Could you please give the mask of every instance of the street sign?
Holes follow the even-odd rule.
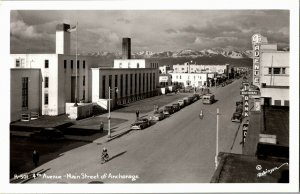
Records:
[[[244,125],[242,129],[242,143],[244,147],[244,144],[246,140],[247,133],[248,129],[248,125]]]
[[[255,91],[240,91],[240,95],[259,95],[259,91],[257,90],[253,90]]]

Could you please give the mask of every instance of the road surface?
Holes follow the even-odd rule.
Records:
[[[94,143],[83,146],[65,153],[58,158],[43,165],[38,168],[47,171],[38,178],[28,182],[30,183],[88,183],[93,181],[107,183],[208,183],[213,175],[215,167],[216,141],[216,109],[220,108],[219,131],[219,152],[226,152],[241,153],[241,130],[238,130],[239,124],[230,122],[231,116],[235,109],[235,102],[240,100],[239,89],[241,79],[227,86],[218,88],[215,93],[217,102],[211,105],[202,105],[202,99],[174,114],[169,118],[159,122],[152,126],[144,130],[138,131],[133,131],[126,135],[102,145],[98,145]],[[100,164],[100,156],[103,147],[106,147],[111,158],[110,161],[104,164]],[[201,109],[203,110],[204,116],[202,120],[198,117]]]

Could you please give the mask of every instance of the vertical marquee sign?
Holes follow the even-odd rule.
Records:
[[[254,34],[252,37],[253,55],[253,85],[260,87],[260,48],[262,40],[262,36],[259,34]]]

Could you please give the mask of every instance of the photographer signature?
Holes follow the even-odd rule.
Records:
[[[287,161],[286,163],[284,163],[277,167],[275,167],[271,169],[266,169],[261,172],[257,173],[257,177],[267,176],[265,175],[270,174],[271,174],[275,171],[280,169],[280,168],[284,166],[288,166],[288,165]],[[262,169],[261,165],[257,165],[256,168],[257,170],[261,170]]]

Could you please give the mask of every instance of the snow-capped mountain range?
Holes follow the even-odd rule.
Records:
[[[178,52],[168,51],[159,52],[145,51],[141,51],[133,53],[132,54],[132,58],[167,58],[190,57],[194,58],[201,57],[213,57],[219,55],[221,55],[225,57],[236,59],[248,58],[252,58],[252,50],[244,50],[244,51],[233,49],[223,49],[217,48],[219,49],[204,49],[199,51],[191,49],[185,49]],[[96,56],[110,56],[117,57],[117,58],[121,56],[121,52],[111,52],[100,51],[96,52],[90,53],[87,55]]]

